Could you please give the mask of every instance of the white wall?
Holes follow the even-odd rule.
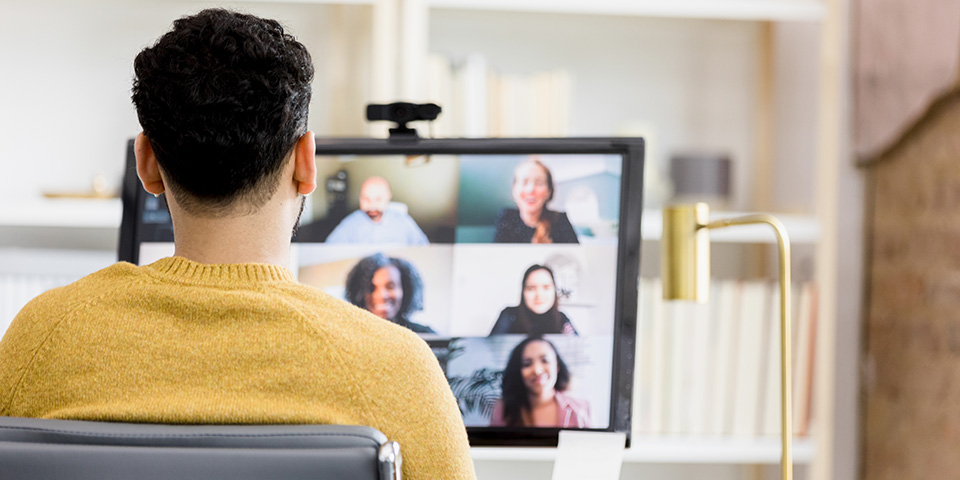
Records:
[[[134,56],[169,29],[173,20],[211,6],[222,5],[278,19],[316,54],[323,51],[324,6],[245,2],[88,0],[84,1],[48,0],[3,0],[0,4],[0,202],[13,202],[40,195],[45,191],[90,191],[94,176],[103,175],[112,189],[119,186],[127,139],[140,131],[130,97]],[[314,84],[315,100],[324,101],[320,71]],[[311,127],[316,129],[323,119],[317,116]]]
[[[461,60],[478,51],[485,56],[490,70],[517,75],[563,68],[571,73],[573,84],[570,135],[642,135],[648,139],[647,159],[655,162],[666,176],[670,155],[682,152],[716,152],[729,154],[733,162],[733,207],[749,209],[754,193],[757,120],[761,27],[757,22],[721,20],[675,19],[512,12],[508,15],[495,12],[435,9],[431,14],[429,50]],[[774,167],[773,208],[811,212],[814,171],[818,28],[814,22],[779,23],[774,30],[774,89],[778,108],[774,115]]]
[[[39,195],[46,190],[89,190],[94,176],[103,174],[111,187],[119,184],[125,141],[140,131],[129,98],[133,57],[168,29],[173,19],[209,6],[222,5],[279,19],[312,50],[318,70],[310,127],[322,135],[338,130],[337,120],[324,116],[336,100],[325,86],[325,63],[338,62],[336,48],[352,49],[347,53],[357,58],[356,45],[331,45],[327,34],[342,17],[328,15],[333,7],[300,3],[118,0],[5,0],[0,3],[0,168],[0,202]],[[736,204],[746,205],[751,197],[756,71],[757,24],[751,22],[625,18],[591,16],[528,14],[506,15],[439,10],[431,16],[430,50],[462,55],[479,50],[489,54],[491,66],[511,73],[562,67],[574,70],[573,135],[652,134],[654,159],[664,167],[670,153],[693,150],[727,151],[735,160]],[[776,205],[787,209],[809,208],[813,117],[810,82],[815,80],[816,30],[807,24],[786,25],[777,33],[777,90],[788,114],[778,114]],[[356,79],[365,86],[371,79]]]

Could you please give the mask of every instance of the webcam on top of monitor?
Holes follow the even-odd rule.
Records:
[[[391,139],[415,139],[419,138],[417,131],[406,124],[412,121],[430,121],[435,120],[441,111],[441,107],[433,103],[417,104],[406,102],[397,102],[389,104],[368,104],[366,115],[368,121],[388,121],[396,123],[398,127],[389,129]]]

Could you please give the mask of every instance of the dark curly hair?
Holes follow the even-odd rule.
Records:
[[[406,319],[409,314],[423,309],[423,283],[418,270],[409,262],[405,260],[377,253],[360,260],[348,273],[345,286],[347,301],[361,308],[365,308],[366,303],[365,298],[371,290],[374,273],[381,268],[392,265],[397,268],[400,273],[403,296],[398,316]]]
[[[528,392],[522,376],[523,360],[523,354],[527,345],[536,341],[544,342],[550,346],[556,355],[557,363],[557,376],[554,390],[562,392],[568,388],[571,376],[570,370],[562,359],[555,345],[541,336],[531,336],[520,342],[511,352],[503,372],[502,381],[502,393],[503,415],[505,423],[509,426],[523,426],[523,411],[529,411],[531,407]]]
[[[255,210],[276,192],[284,161],[306,129],[314,70],[309,52],[276,21],[220,9],[209,9],[175,21],[172,30],[161,37],[156,44],[141,51],[135,59],[132,95],[140,123],[162,169],[167,175],[170,190],[184,209],[194,214],[217,214],[236,205],[241,199]]]

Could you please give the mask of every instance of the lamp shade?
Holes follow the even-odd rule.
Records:
[[[663,299],[668,300],[689,300],[703,303],[707,301],[709,296],[709,280],[710,254],[708,229],[704,228],[708,223],[709,207],[705,202],[696,204],[665,207],[663,211],[663,227],[661,243],[662,253],[662,269],[661,276],[663,287]]]

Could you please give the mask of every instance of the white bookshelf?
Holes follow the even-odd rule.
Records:
[[[51,198],[40,197],[0,203],[0,251],[11,249],[77,250],[104,252],[116,259],[122,210],[121,201],[116,198],[97,199]],[[0,272],[6,270],[0,266]]]
[[[711,464],[779,464],[781,455],[779,438],[764,438],[758,439],[726,437],[703,438],[672,436],[633,437],[630,448],[625,449],[624,463]],[[546,447],[473,447],[470,452],[475,461],[527,462],[552,462],[556,459],[557,449]],[[809,464],[814,458],[814,444],[810,438],[794,440],[792,454],[795,465]]]
[[[598,0],[587,2],[576,0],[424,0],[433,9],[448,9],[514,11],[641,16],[649,17],[719,19],[761,21],[815,21],[821,19],[824,14],[823,2],[816,0],[674,0],[670,1],[654,0]]]
[[[38,198],[15,202],[10,202],[0,207],[0,227],[38,227],[119,229],[122,210],[121,200],[117,198],[95,199],[57,199]]]
[[[654,148],[647,158],[663,167],[668,153],[688,143],[696,147],[729,144],[731,156],[741,162],[733,173],[732,211],[713,210],[711,219],[730,218],[757,211],[772,214],[784,223],[792,244],[812,253],[813,277],[823,292],[819,303],[812,434],[795,442],[794,462],[805,467],[798,478],[819,480],[833,477],[833,375],[836,274],[829,265],[836,252],[836,174],[840,151],[836,134],[842,108],[834,97],[841,88],[840,58],[830,52],[841,48],[839,11],[844,0],[594,0],[409,0],[402,2],[403,16],[415,25],[400,35],[401,79],[414,77],[428,53],[452,56],[454,63],[482,55],[484,64],[497,73],[521,75],[569,67],[574,83],[570,135],[650,135],[644,124],[638,129],[618,129],[634,111],[645,111],[663,130],[653,132]],[[780,441],[771,438],[681,437],[665,436],[637,437],[625,457],[625,465],[668,464],[666,470],[656,469],[656,478],[694,478],[704,464],[722,464],[734,472],[729,478],[761,478],[751,466],[771,466],[780,462]],[[473,455],[483,478],[518,479],[535,464],[553,461],[555,449],[505,448],[473,448]],[[710,234],[712,243],[773,245],[777,240],[771,228],[759,225],[714,230]],[[661,198],[644,210],[641,227],[644,241],[658,241],[662,231]],[[419,100],[415,81],[402,81],[399,92]],[[677,112],[685,112],[691,119],[679,119]]]
[[[774,230],[766,225],[745,225],[729,228],[723,228],[710,231],[710,242],[735,243],[766,243],[775,244],[777,240]],[[776,214],[777,219],[781,221],[786,229],[791,245],[800,245],[804,244],[815,245],[821,237],[821,227],[816,217],[812,215],[794,214]],[[643,240],[660,240],[662,233],[662,211],[658,209],[648,209],[643,212],[641,226]],[[717,220],[735,218],[747,215],[753,212],[734,212],[718,211],[710,213],[710,221]]]
[[[330,5],[338,6],[345,5],[372,5],[376,4],[378,0],[231,0],[235,3],[243,4],[246,3],[255,4],[259,3],[280,4],[288,4],[297,5],[295,4]],[[198,3],[210,3],[203,0],[194,0]]]
[[[108,199],[37,199],[14,206],[0,207],[0,227],[92,228],[96,229],[115,230],[119,229],[122,210],[121,200],[115,198]],[[795,244],[815,244],[820,236],[820,227],[815,217],[809,215],[789,214],[781,214],[776,217],[784,223],[791,241]],[[760,225],[717,230],[711,232],[711,240],[716,242],[739,243],[775,243],[776,239],[772,231],[767,227]],[[642,225],[642,235],[645,240],[658,240],[662,232],[662,212],[658,209],[648,209],[643,212]],[[736,217],[749,214],[751,212],[729,212],[719,211],[710,213],[711,220]]]
[[[556,12],[584,14],[624,15],[671,18],[707,18],[760,21],[811,21],[821,19],[824,14],[823,2],[816,0],[672,0],[668,2],[660,0],[596,0],[588,2],[577,0],[419,0],[431,8],[478,10],[545,12]],[[340,5],[375,5],[379,3],[390,3],[379,0],[233,0],[238,3],[315,4]]]

